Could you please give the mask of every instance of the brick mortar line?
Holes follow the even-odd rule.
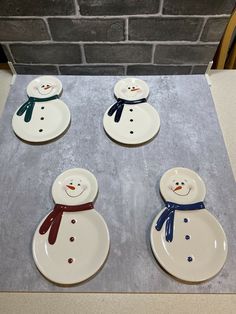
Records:
[[[191,18],[213,18],[230,17],[230,14],[207,15],[161,15],[158,13],[156,14],[147,14],[127,15],[111,15],[91,16],[79,15],[51,16],[52,15],[46,16],[0,16],[0,19],[38,19],[49,18],[72,19],[80,17],[82,19],[104,19],[104,20],[108,19],[123,18],[123,19],[130,18],[136,18],[142,17],[146,18],[153,17],[166,17],[171,18],[169,17],[175,18],[179,17],[181,18],[186,17]]]
[[[159,44],[160,45],[194,45],[198,44],[199,46],[206,45],[215,45],[219,43],[219,41],[214,42],[216,41],[211,42],[211,41],[206,42],[202,41],[186,41],[182,40],[178,41],[130,41],[119,41],[115,42],[105,41],[55,41],[46,40],[42,41],[3,41],[0,43],[13,44],[36,45],[41,44],[45,44],[43,45],[50,44],[73,44],[73,45],[77,44],[81,44],[94,45],[94,44],[99,45],[123,45],[136,44],[147,45],[147,46],[151,45],[155,45]]]
[[[152,48],[151,56],[151,60],[152,64],[154,64],[154,60],[155,56],[156,45],[154,44]]]
[[[177,67],[186,66],[207,66],[205,63],[203,64],[198,63],[194,64],[185,63],[177,64],[172,63],[170,64],[166,64],[156,63],[158,64],[152,63],[108,63],[94,63],[78,64],[80,63],[74,64],[67,64],[69,63],[58,64],[38,63],[16,63],[15,61],[14,65],[33,66],[56,66],[54,67],[61,66],[67,66],[69,67],[80,66],[84,67],[89,66],[118,66],[122,67],[133,66],[145,66],[149,65],[156,66],[166,66],[164,67],[171,66]]]
[[[87,63],[86,58],[84,47],[84,45],[82,44],[80,45],[81,55],[81,60],[83,64],[86,64]]]
[[[127,17],[125,20],[125,30],[124,28],[125,32],[125,41],[128,42],[129,40],[129,21]]]
[[[164,0],[160,0],[159,11],[159,12],[162,17],[163,13],[162,15],[163,11]]]
[[[197,41],[199,42],[202,40],[200,40],[202,35],[205,28],[205,26],[208,20],[208,18],[205,18],[203,22],[202,28],[199,34]]]
[[[49,21],[45,18],[43,18],[44,22],[45,22],[46,28],[48,32],[49,36],[51,40],[52,43],[53,40],[50,28],[48,22]]]
[[[77,0],[74,0],[74,5],[76,13],[76,16],[78,17],[82,16],[80,14],[80,8],[78,3]]]

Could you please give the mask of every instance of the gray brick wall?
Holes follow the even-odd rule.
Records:
[[[0,41],[8,59],[12,61],[18,73],[27,74],[39,74],[124,75],[196,74],[203,73],[208,63],[213,57],[228,20],[229,16],[235,5],[235,0],[121,0],[38,0],[34,3],[30,0],[1,0],[0,19]]]

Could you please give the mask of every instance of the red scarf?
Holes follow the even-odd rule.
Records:
[[[52,212],[51,211],[42,224],[38,232],[42,235],[46,233],[49,229],[50,228],[48,239],[49,244],[53,245],[56,241],[63,213],[64,212],[74,212],[88,210],[93,209],[94,207],[92,202],[88,203],[87,203],[79,205],[75,205],[71,206],[69,205],[55,204],[55,206]]]

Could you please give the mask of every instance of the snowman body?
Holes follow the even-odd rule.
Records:
[[[116,119],[116,112],[110,116],[110,111],[113,106],[109,107],[104,116],[103,123],[105,131],[110,137],[119,142],[126,144],[140,144],[153,138],[158,132],[160,125],[160,120],[159,115],[155,108],[148,103],[147,103],[146,99],[149,93],[149,89],[147,85],[143,80],[128,78],[119,81],[115,86],[114,93],[118,102],[120,98],[124,101],[122,113],[118,122]]]
[[[154,218],[151,230],[151,245],[155,256],[159,262],[169,273],[182,280],[193,282],[200,282],[209,279],[219,272],[223,266],[227,255],[227,240],[223,229],[215,217],[206,208],[200,208],[196,205],[194,210],[188,210],[189,204],[202,204],[206,191],[204,183],[200,177],[194,172],[185,168],[175,168],[166,172],[162,178],[160,184],[161,195],[170,202],[187,206],[182,210],[176,209],[174,213],[173,236],[173,240],[167,240],[167,236],[166,221],[160,229],[158,230],[158,222],[166,209],[164,209]]]
[[[101,215],[93,208],[88,210],[71,212],[63,212],[55,243],[50,244],[48,239],[50,231],[49,229],[45,234],[40,234],[40,229],[47,216],[43,218],[35,232],[33,240],[33,254],[36,265],[43,275],[52,281],[61,284],[73,284],[78,283],[87,279],[96,273],[102,266],[107,256],[109,249],[109,234],[107,226]],[[95,177],[89,172],[84,169],[77,168],[68,170],[59,176],[55,181],[53,185],[52,191],[54,199],[57,203],[71,204],[81,204],[93,201],[97,193],[97,183]]]
[[[34,97],[41,100],[39,101],[41,102],[35,101],[30,121],[26,122],[25,119],[25,113],[22,115],[18,115],[18,110],[14,113],[12,121],[13,130],[18,136],[24,140],[32,142],[41,142],[50,140],[57,137],[65,131],[70,122],[70,112],[66,104],[62,100],[58,99],[47,100],[48,98],[58,96],[62,91],[62,87],[61,83],[56,77],[44,76],[36,79],[29,83],[27,90],[28,97]]]

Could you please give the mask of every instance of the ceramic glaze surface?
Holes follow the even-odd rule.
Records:
[[[16,135],[26,141],[33,142],[43,142],[51,140],[57,137],[65,131],[69,125],[70,121],[70,112],[67,106],[63,101],[59,99],[47,100],[47,98],[59,95],[62,91],[62,84],[57,78],[49,76],[41,76],[29,83],[27,87],[27,93],[29,97],[34,97],[40,99],[41,102],[35,101],[33,107],[32,116],[27,123],[24,119],[26,112],[22,115],[18,115],[19,107],[14,114],[12,120],[12,127]]]
[[[45,220],[46,216],[41,221],[34,235],[32,246],[34,260],[38,268],[43,275],[50,280],[56,283],[63,284],[75,284],[87,279],[99,271],[106,259],[109,249],[109,232],[106,223],[100,214],[94,209],[84,210],[86,211],[63,212],[57,236],[55,243],[50,244],[48,240],[50,230],[44,234],[40,234],[40,228]],[[84,169],[79,168],[75,168],[66,171],[57,177],[52,187],[52,192],[55,202],[64,205],[78,205],[93,202],[98,190],[96,179],[92,173]]]
[[[149,88],[145,81],[135,78],[127,78],[121,80],[117,82],[114,88],[114,93],[117,98],[121,98],[127,100],[137,100],[143,98],[147,98],[149,94]]]
[[[110,116],[109,113],[113,105],[108,108],[104,115],[103,122],[104,129],[109,136],[116,141],[124,144],[133,145],[138,145],[146,142],[150,140],[158,133],[160,126],[160,118],[158,113],[155,108],[145,101],[149,94],[149,88],[145,81],[134,78],[127,78],[118,81],[114,88],[114,93],[118,101],[120,98],[127,101],[135,101],[142,100],[142,103],[133,104],[127,103],[122,104],[123,109],[119,121],[115,121],[116,112]]]
[[[164,213],[165,209],[154,218],[150,234],[151,244],[154,255],[165,270],[174,276],[184,281],[197,282],[203,281],[209,279],[217,274],[223,266],[226,260],[228,248],[226,236],[222,227],[215,217],[207,210],[200,207],[201,203],[204,199],[206,192],[205,184],[199,175],[195,172],[189,169],[183,168],[172,168],[163,175],[160,182],[160,190],[163,196],[166,201],[185,205],[186,209],[175,210],[173,215],[170,214],[160,229],[158,224],[160,217],[164,217]],[[171,224],[166,230],[166,225],[171,218],[173,221],[173,238],[166,235],[170,232]],[[199,210],[197,207],[193,210],[187,208],[193,204],[199,204]]]
[[[27,95],[31,97],[42,98],[51,97],[49,96],[57,95],[61,94],[62,90],[62,84],[60,80],[55,77],[51,76],[40,76],[29,83],[27,87]]]
[[[190,169],[182,168],[172,168],[163,175],[160,182],[160,190],[163,197],[166,201],[174,202],[180,204],[187,204],[196,203],[204,200],[206,193],[206,189],[205,184],[198,174]]]
[[[52,189],[52,193],[55,203],[70,205],[77,205],[90,202],[93,202],[97,194],[98,190],[98,186],[97,181],[94,175],[90,172],[85,169],[77,168],[73,168],[75,169],[70,169],[64,172],[57,177],[53,184]]]

